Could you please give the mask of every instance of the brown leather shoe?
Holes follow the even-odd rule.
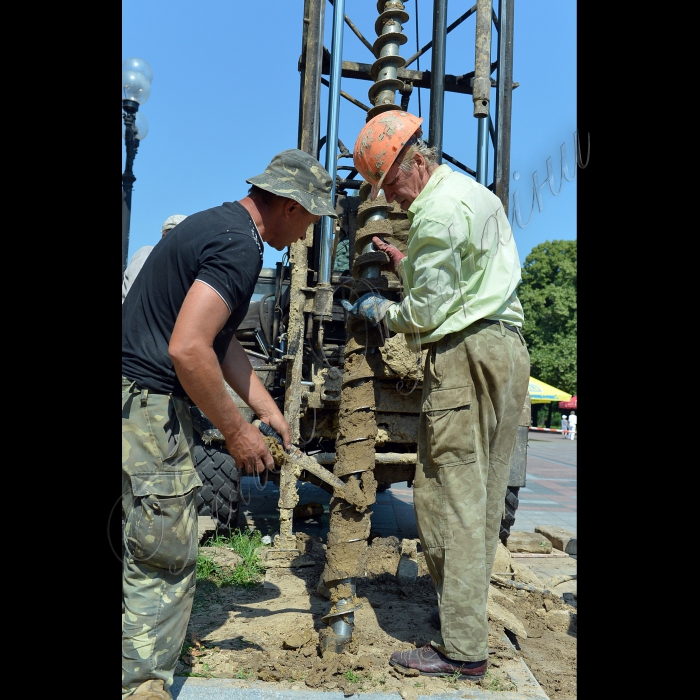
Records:
[[[163,680],[159,679],[150,679],[140,685],[130,697],[131,698],[136,698],[139,700],[172,700],[172,697],[169,691],[165,689]]]
[[[395,652],[391,655],[390,664],[399,667],[417,669],[422,675],[433,676],[453,676],[459,672],[459,680],[478,680],[484,677],[487,666],[487,660],[473,662],[451,660],[428,644],[422,648],[407,651]]]

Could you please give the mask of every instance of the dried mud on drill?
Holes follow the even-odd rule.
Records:
[[[241,687],[327,691],[341,691],[347,694],[369,692],[399,692],[404,699],[475,687],[496,691],[515,691],[513,668],[521,668],[520,655],[549,698],[576,699],[576,609],[562,600],[561,596],[492,585],[489,594],[489,668],[484,680],[476,682],[403,674],[388,664],[392,652],[417,647],[430,642],[434,631],[428,617],[438,601],[417,540],[398,541],[396,537],[374,538],[367,550],[367,577],[356,579],[356,595],[361,607],[356,611],[353,638],[345,653],[320,652],[319,635],[327,626],[321,619],[329,611],[328,593],[320,583],[326,562],[326,547],[319,538],[297,533],[297,544],[311,565],[297,568],[269,568],[261,582],[251,588],[218,587],[207,581],[198,583],[187,639],[176,673],[205,677],[239,679]],[[538,587],[532,572],[515,564],[505,549],[499,545],[500,566],[506,565],[514,572],[513,580]],[[518,630],[517,636],[504,630],[504,623]],[[507,641],[506,633],[521,649],[517,650]]]

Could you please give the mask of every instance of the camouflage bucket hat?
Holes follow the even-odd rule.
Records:
[[[312,156],[298,149],[288,149],[276,155],[261,175],[249,178],[246,182],[283,197],[290,198],[298,202],[311,214],[338,218],[331,200],[331,177],[324,167]]]

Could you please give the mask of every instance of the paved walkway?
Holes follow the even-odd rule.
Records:
[[[576,441],[567,440],[556,434],[529,433],[527,475],[527,486],[521,488],[519,494],[520,502],[513,529],[533,533],[536,525],[556,525],[576,533]],[[418,538],[413,507],[413,490],[404,482],[394,484],[387,490],[377,494],[377,501],[372,508],[372,531],[383,537],[394,535],[400,538]],[[256,477],[243,477],[242,486],[245,503],[240,504],[239,527],[256,527],[264,534],[274,535],[278,530],[278,488],[269,482],[262,490]],[[315,502],[324,506],[324,516],[295,521],[294,530],[316,535],[325,540],[329,528],[328,505],[331,496],[322,489],[311,484],[299,482],[300,504]]]
[[[577,442],[565,439],[561,435],[529,432],[526,486],[519,489],[519,504],[513,529],[518,531],[533,532],[536,525],[551,525],[561,527],[577,533]]]

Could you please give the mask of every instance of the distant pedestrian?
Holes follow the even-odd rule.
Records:
[[[146,259],[154,248],[154,246],[143,246],[134,253],[124,273],[122,288],[122,304],[134,280],[140,271]],[[163,224],[161,230],[161,238],[165,237],[167,233],[177,226],[182,221],[187,217],[184,215],[175,214],[167,218]]]
[[[574,441],[576,431],[577,423],[577,418],[576,413],[572,411],[569,416],[568,420],[569,426],[569,439]]]
[[[568,436],[568,430],[569,426],[568,417],[564,414],[562,414],[561,419],[561,425],[562,435],[565,440]]]

